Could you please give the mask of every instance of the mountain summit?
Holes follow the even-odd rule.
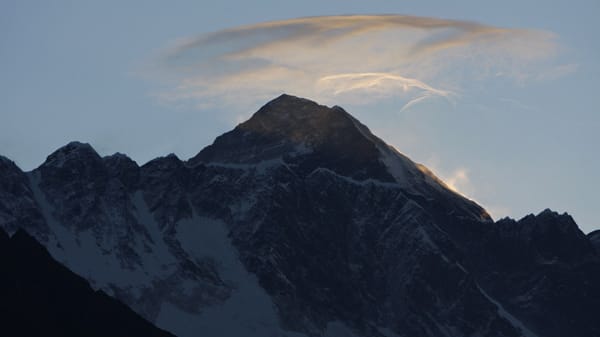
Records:
[[[45,245],[52,256],[89,281],[92,286],[120,300],[159,327],[181,336],[394,337],[398,336],[583,337],[600,335],[596,313],[600,303],[600,257],[597,247],[597,235],[584,236],[570,216],[547,211],[518,220],[504,219],[494,223],[482,207],[447,188],[441,180],[382,141],[343,109],[284,94],[263,106],[248,120],[223,135],[186,162],[173,155],[157,158],[141,166],[121,154],[100,158],[88,144],[72,143],[54,153],[37,169],[25,173],[7,159],[0,159],[0,227],[11,233],[23,227]]]
[[[423,165],[417,164],[371,133],[369,129],[342,108],[337,106],[331,107],[320,105],[310,100],[289,95],[283,94],[263,106],[248,120],[238,125],[235,129],[220,136],[214,142],[187,162],[193,166],[203,163],[240,164],[255,164],[260,163],[283,164],[297,175],[304,177],[322,170],[327,170],[359,182],[371,181],[395,184],[412,193],[424,195],[436,194],[435,199],[442,199],[462,203],[455,206],[483,219],[489,219],[489,215],[482,208],[452,191],[438,178]]]
[[[394,182],[394,176],[383,162],[392,150],[374,135],[368,129],[340,107],[329,108],[309,100],[284,94],[268,103],[259,110],[247,121],[239,125],[233,130],[217,138],[214,143],[203,150],[188,162],[193,165],[202,162],[245,163],[254,163],[266,160],[279,159],[296,166],[298,171],[307,174],[317,168],[326,168],[357,180],[376,179],[385,182]],[[404,157],[408,169],[414,169],[414,164]]]
[[[339,107],[329,108],[308,100],[288,95],[283,95],[266,104],[247,121],[239,125],[233,130],[217,138],[213,144],[202,151],[189,161],[192,165],[202,162],[245,163],[255,163],[266,160],[283,160],[286,164],[293,165],[296,171],[305,175],[317,168],[327,168],[346,176],[360,180],[374,178],[384,182],[392,182],[394,178],[379,160],[380,154],[371,134],[368,129]]]

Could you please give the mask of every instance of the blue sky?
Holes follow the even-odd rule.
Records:
[[[556,1],[542,5],[535,1],[356,1],[342,0],[289,2],[275,1],[232,2],[176,1],[101,1],[5,1],[0,2],[0,153],[16,161],[23,169],[30,170],[40,164],[50,152],[72,140],[88,141],[102,154],[125,152],[141,164],[156,156],[173,152],[186,159],[259,108],[277,84],[281,91],[304,95],[324,103],[341,105],[402,152],[433,169],[436,174],[491,211],[495,218],[508,215],[516,218],[548,208],[572,214],[585,233],[600,227],[600,212],[597,207],[600,184],[600,160],[598,156],[600,117],[595,96],[600,84],[600,44],[599,1]],[[167,63],[164,56],[173,54],[195,66],[208,54],[232,46],[199,44],[201,48],[181,48],[209,33],[233,27],[251,26],[267,21],[345,14],[397,14],[481,23],[484,27],[501,27],[517,39],[492,38],[446,57],[428,53],[417,62],[399,64],[393,57],[380,57],[404,51],[412,43],[407,32],[399,42],[397,31],[384,31],[371,41],[384,41],[372,48],[385,48],[380,54],[349,53],[340,43],[309,52],[306,40],[294,41],[296,47],[307,49],[304,59],[290,61],[323,77],[332,66],[323,55],[323,50],[342,60],[347,67],[361,65],[361,74],[400,71],[404,77],[344,77],[330,86],[308,89],[300,83],[311,83],[312,77],[286,82],[286,76],[277,77],[267,85],[235,88],[249,96],[235,101],[221,92],[198,92],[198,85],[181,92],[182,82],[206,78],[206,73],[192,67],[194,77],[180,64]],[[363,87],[376,81],[378,85],[368,90],[343,92],[341,85],[351,80]],[[434,94],[408,108],[406,103],[432,91],[427,88],[453,93],[447,98]],[[458,29],[452,24],[449,32],[427,37],[428,41],[444,41]],[[275,59],[289,57],[284,50],[258,49]],[[396,95],[408,83],[419,84],[405,93]],[[374,64],[356,63],[360,56]],[[520,29],[528,31],[524,39]],[[220,72],[215,79],[224,80]]]

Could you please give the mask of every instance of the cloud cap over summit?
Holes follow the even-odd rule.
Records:
[[[233,103],[253,99],[263,99],[284,91],[328,102],[341,96],[356,103],[363,103],[387,97],[401,97],[405,108],[429,98],[454,99],[469,81],[492,77],[502,77],[521,82],[555,70],[547,62],[559,50],[555,35],[549,32],[524,29],[501,28],[467,21],[400,15],[348,15],[309,17],[261,23],[227,29],[191,38],[183,38],[164,51],[157,66],[158,73],[175,80],[176,87],[160,95],[165,100],[191,100],[206,106],[219,102]]]

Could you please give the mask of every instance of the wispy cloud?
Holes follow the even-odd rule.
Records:
[[[470,170],[464,167],[460,167],[452,169],[444,168],[440,163],[440,157],[434,154],[426,160],[426,167],[435,175],[442,180],[447,187],[455,192],[472,199],[476,193],[475,189],[471,181],[469,172]]]
[[[162,99],[174,101],[190,101],[203,106],[233,104],[263,99],[284,92],[310,97],[328,103],[366,103],[386,97],[397,97],[404,101],[404,110],[433,97],[448,99],[457,97],[464,86],[473,81],[500,76],[520,81],[563,73],[573,68],[539,68],[558,51],[554,34],[542,31],[501,28],[471,22],[399,15],[358,15],[344,16],[310,17],[263,23],[224,30],[192,38],[181,39],[163,52],[154,69],[161,79],[167,79],[174,85],[160,94]]]
[[[429,170],[439,177],[449,189],[470,199],[483,206],[488,213],[493,219],[497,220],[503,217],[511,216],[512,212],[511,209],[503,205],[495,203],[489,203],[484,201],[491,199],[486,195],[486,192],[475,187],[481,184],[474,184],[470,170],[464,167],[456,168],[452,170],[443,169],[440,165],[440,159],[436,156],[431,156],[427,161],[427,166]]]
[[[449,176],[444,179],[447,186],[455,192],[464,194],[469,192],[472,190],[468,173],[466,169],[461,168],[456,170]]]

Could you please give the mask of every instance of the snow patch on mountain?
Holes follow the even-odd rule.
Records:
[[[263,160],[256,163],[225,163],[211,162],[206,164],[207,166],[212,167],[219,167],[232,169],[247,170],[254,170],[261,175],[268,171],[269,169],[286,164],[281,157],[273,158],[274,159]]]
[[[478,285],[478,289],[484,296],[487,299],[494,304],[497,308],[498,314],[502,317],[509,321],[513,326],[520,330],[524,337],[540,337],[535,334],[526,327],[523,322],[511,314],[504,308],[502,304],[493,298]]]
[[[373,185],[391,188],[398,188],[398,184],[392,183],[382,182],[378,180],[369,178],[370,179],[358,180],[354,179],[340,174],[330,169],[322,167],[318,167],[308,174],[306,178],[310,178],[313,174],[323,173],[334,176],[336,178],[342,180],[351,184],[362,186]]]
[[[88,279],[96,289],[102,288],[111,293],[109,285],[114,285],[124,288],[134,288],[142,284],[147,285],[150,281],[148,275],[157,263],[145,263],[145,269],[137,268],[124,268],[120,259],[113,250],[101,246],[93,229],[75,232],[62,224],[54,217],[54,207],[48,201],[39,186],[39,171],[28,174],[35,200],[39,206],[45,219],[53,234],[46,245],[52,256],[78,274]],[[161,253],[161,257],[170,255]],[[137,248],[138,252],[143,250]]]
[[[137,191],[133,196],[132,200],[136,211],[135,213],[139,223],[144,224],[153,244],[152,250],[152,254],[147,254],[143,256],[143,263],[145,271],[154,274],[159,274],[168,271],[173,271],[177,261],[176,259],[169,250],[164,240],[164,234],[161,230],[159,225],[150,211],[143,197],[143,191]]]
[[[178,221],[176,237],[185,251],[191,256],[197,259],[212,259],[216,265],[220,277],[234,289],[230,297],[220,304],[202,308],[198,314],[185,313],[170,303],[163,303],[161,310],[156,321],[158,326],[173,332],[181,337],[196,336],[200,330],[204,336],[236,336],[259,337],[269,336],[292,337],[305,337],[305,335],[281,330],[276,309],[267,293],[261,288],[255,275],[248,272],[240,261],[235,248],[231,245],[226,224],[222,221],[195,215],[191,218]]]

